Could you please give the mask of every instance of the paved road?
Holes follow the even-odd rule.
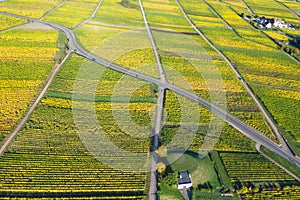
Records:
[[[156,200],[157,198],[157,193],[158,179],[156,170],[157,158],[156,151],[158,147],[158,142],[160,134],[161,128],[162,130],[163,112],[164,112],[163,107],[164,109],[163,103],[164,105],[165,89],[162,87],[160,87],[158,93],[157,106],[156,113],[156,117],[154,133],[154,137],[153,150],[152,154],[153,160],[151,172],[151,177],[149,193],[149,200]],[[142,15],[146,28],[151,45],[155,58],[157,68],[160,76],[160,80],[164,83],[166,83],[166,79],[165,75],[160,58],[158,53],[156,44],[150,28],[149,23],[147,19],[143,5],[141,0],[139,0],[139,4]]]
[[[178,0],[175,0],[178,6],[186,19],[193,28],[206,42],[207,43],[221,56],[229,66],[246,90],[248,94],[249,94],[256,104],[273,131],[285,150],[290,152],[291,153],[292,153],[291,148],[290,150],[288,143],[287,145],[286,141],[280,133],[277,127],[273,121],[270,117],[260,101],[253,92],[250,88],[248,84],[243,80],[241,75],[226,56],[226,55],[217,48],[200,30],[195,26],[186,13],[181,5]]]
[[[233,116],[220,108],[185,90],[177,87],[173,85],[143,74],[120,67],[96,56],[90,54],[82,49],[77,43],[74,35],[71,30],[61,25],[54,23],[49,22],[45,22],[21,16],[0,12],[2,14],[19,18],[27,19],[33,21],[38,22],[49,25],[60,30],[64,31],[69,41],[70,50],[74,49],[78,54],[99,64],[111,69],[122,73],[157,85],[160,87],[171,90],[185,97],[198,103],[209,110],[216,115],[228,123],[247,137],[256,142],[264,146],[270,150],[288,160],[292,163],[300,167],[300,160],[291,153],[274,142],[259,132],[243,122]]]

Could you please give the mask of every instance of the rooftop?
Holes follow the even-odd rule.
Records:
[[[192,183],[189,172],[187,171],[183,171],[185,172],[178,172],[179,177],[178,178],[178,184],[183,184]]]

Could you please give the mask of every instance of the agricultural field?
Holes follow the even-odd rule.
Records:
[[[179,30],[187,32],[193,31],[189,25],[185,19],[182,15],[178,7],[175,2],[176,1],[169,1],[169,0],[164,2],[148,0],[147,1],[143,1],[143,6],[146,13],[147,19],[149,22],[151,27],[157,29],[176,31]]]
[[[161,145],[164,146],[176,149],[181,149],[182,147],[186,147],[190,150],[195,151],[203,150],[205,151],[209,150],[232,151],[240,152],[243,151],[255,152],[255,145],[247,138],[227,124],[224,123],[214,116],[207,110],[191,102],[184,99],[184,98],[174,94],[173,92],[167,91],[166,94],[166,99],[164,109],[165,109],[164,124],[161,134]],[[186,105],[189,105],[189,116],[184,112]],[[199,116],[198,121],[194,118]],[[210,128],[211,123],[215,126]],[[197,112],[194,110],[197,109]],[[212,138],[216,137],[216,139]]]
[[[43,196],[60,197],[71,194],[83,197],[96,196],[100,194],[114,198],[125,197],[129,199],[142,198],[146,190],[146,173],[148,152],[150,148],[150,140],[144,135],[132,135],[128,132],[136,130],[128,124],[122,124],[114,118],[117,114],[120,120],[127,121],[121,116],[126,116],[126,106],[129,110],[127,114],[132,115],[133,122],[143,128],[146,135],[151,133],[151,127],[147,126],[151,121],[151,114],[155,109],[155,99],[149,85],[142,82],[145,86],[133,92],[127,103],[123,88],[111,95],[102,91],[109,91],[111,88],[106,88],[104,83],[112,81],[112,84],[120,84],[116,81],[122,79],[122,75],[109,70],[104,71],[100,67],[77,56],[73,55],[62,68],[47,94],[17,137],[0,159],[1,167],[1,194],[6,195],[18,196],[32,195]],[[77,72],[85,73],[85,70],[94,70],[94,75],[83,78],[84,84],[79,82],[73,93],[67,87],[64,91],[63,85],[58,90],[57,86],[63,81],[73,81],[77,76]],[[80,94],[81,90],[80,86],[86,84],[90,86],[98,82],[97,73],[104,72],[97,90],[95,98],[100,100],[95,103],[89,100],[93,99],[92,93],[90,98],[85,94]],[[100,148],[95,152],[100,158],[101,162],[94,157],[88,150],[93,147],[95,141],[87,141],[85,137],[101,139],[104,134],[110,143],[105,144],[102,138]],[[91,113],[90,108],[94,105],[99,127],[93,124],[81,126],[85,117]],[[119,149],[117,151],[104,149],[113,144]],[[74,120],[74,111],[82,117]],[[82,141],[87,142],[90,146],[84,146]],[[82,131],[88,135],[82,135],[77,131]],[[142,167],[134,170],[133,165]],[[133,153],[137,154],[133,157],[129,157]],[[127,93],[132,89],[127,88]],[[85,67],[82,72],[81,66]]]
[[[137,30],[131,31],[127,29],[121,28],[117,28],[107,27],[95,24],[86,24],[80,28],[76,30],[76,34],[81,44],[89,51],[96,55],[109,61],[124,67],[125,68],[140,72],[147,75],[158,78],[158,74],[153,53],[149,39],[145,30]]]
[[[220,152],[219,154],[221,158],[230,179],[235,188],[242,199],[267,199],[275,197],[279,199],[297,199],[299,196],[299,182],[295,181],[294,178],[289,175],[283,170],[277,166],[272,163],[263,156],[257,153],[240,153]]]
[[[28,107],[38,91],[42,86],[44,82],[54,65],[54,56],[58,50],[57,46],[58,32],[46,26],[47,27],[40,26],[40,29],[31,29],[32,26],[27,25],[27,28],[23,27],[0,34],[0,62],[1,66],[0,79],[1,100],[0,107],[0,133],[1,142],[4,137],[14,126],[24,113]],[[46,30],[41,29],[45,28]]]
[[[254,13],[259,16],[274,17],[278,17],[282,19],[284,19],[289,23],[299,23],[299,19],[291,12],[285,7],[279,3],[275,1],[275,2],[271,0],[261,1],[249,0],[245,0],[245,1]]]
[[[283,170],[278,167],[261,155],[257,153],[227,153],[221,152],[220,155],[231,181],[236,184],[240,183],[253,182],[276,181],[276,180],[283,181],[294,180],[294,178],[289,175]]]
[[[7,16],[1,15],[0,16],[0,20],[1,22],[0,27],[0,31],[8,29],[14,27],[27,23],[27,21],[22,19],[19,19]]]
[[[284,93],[294,93],[298,86],[298,81],[296,77],[299,73],[299,68],[297,67],[297,63],[284,54],[273,45],[271,40],[267,43],[263,41],[268,38],[262,37],[257,40],[253,36],[249,41],[249,34],[245,39],[235,34],[233,30],[222,28],[205,28],[199,27],[213,44],[214,44],[228,57],[245,79],[249,83],[253,90],[256,85],[272,88],[284,84],[285,89],[292,91]],[[288,133],[286,133],[288,138],[289,133],[295,136],[297,134],[298,126],[296,122],[294,122],[289,126],[282,126]],[[241,29],[239,28],[235,30],[242,36],[247,35],[246,29]],[[291,107],[287,108],[284,104],[277,104],[278,106],[282,106],[282,110],[292,110],[296,107]],[[274,118],[278,118],[277,114],[268,109],[268,105],[265,105]],[[263,129],[264,123],[256,123],[260,125],[262,133],[268,130],[264,128]],[[282,116],[288,116],[289,112],[285,111],[284,113],[280,112]],[[261,99],[264,98],[258,94],[255,94]],[[298,147],[294,145],[293,148],[297,151]],[[271,89],[266,91],[272,93]],[[259,56],[259,60],[255,59]],[[252,122],[251,126],[255,126]],[[292,138],[290,142],[294,142]],[[183,5],[185,7],[184,2]]]
[[[277,140],[264,120],[263,116],[259,112],[257,107],[251,98],[245,91],[243,87],[238,81],[228,66],[218,58],[213,60],[216,54],[207,45],[203,45],[203,41],[195,36],[172,34],[153,32],[154,39],[159,50],[159,53],[166,76],[169,82],[187,90],[193,91],[197,95],[205,99],[211,99],[215,104],[220,105],[225,101],[227,101],[227,109],[239,118],[275,140]],[[250,48],[258,47],[271,49],[260,44],[252,43],[244,40],[239,44],[251,44]],[[169,25],[174,24],[173,30],[180,32],[182,28],[174,26],[177,24],[165,17]],[[145,7],[146,13],[159,12],[159,10],[154,7],[150,8]],[[182,15],[182,13],[175,8],[169,7],[173,14]],[[156,23],[152,23],[150,16],[149,21],[150,26]],[[209,65],[209,74],[205,73]],[[194,9],[192,9],[191,13],[195,13]],[[233,44],[240,42],[235,40]],[[173,5],[172,1],[168,4]],[[223,92],[226,91],[226,97]],[[146,14],[148,19],[149,14]],[[225,42],[227,40],[220,40]]]
[[[73,0],[65,2],[62,6],[61,6],[52,12],[47,15],[45,19],[47,21],[55,22],[64,25],[69,28],[75,28],[75,26],[79,24],[90,16],[96,7],[98,2],[98,0],[81,1],[79,0]]]
[[[99,23],[105,25],[125,26],[131,28],[141,28],[145,26],[143,20],[139,6],[138,1],[134,1],[130,0],[131,1],[110,0],[112,1],[103,1],[98,11],[95,16],[90,22],[91,23]]]
[[[158,196],[162,199],[183,199],[177,188],[177,172],[188,170],[193,180],[192,199],[298,199],[300,194],[298,175],[299,168],[294,165],[289,152],[281,145],[273,130],[244,84],[249,86],[295,154],[300,155],[300,106],[299,29],[299,16],[289,10],[299,11],[299,3],[290,1],[226,0],[219,1],[207,0],[142,0],[140,5],[138,0],[31,0],[27,1],[4,0],[0,5],[0,143],[18,124],[50,77],[56,75],[46,93],[24,125],[0,157],[0,198],[89,199],[151,199],[149,191],[158,185]],[[242,125],[236,125],[227,117],[228,123],[197,103],[170,90],[171,86],[161,83],[154,85],[164,75],[168,83],[181,89],[176,92],[189,92],[221,108],[269,138],[272,151],[262,146],[260,151],[250,130],[248,138],[235,129],[247,129]],[[260,16],[278,17],[296,25],[296,30],[281,29],[271,30],[260,29],[254,22],[249,22],[244,16],[252,13]],[[67,34],[42,24],[44,21],[63,25],[68,29]],[[5,15],[1,11],[41,20],[41,24]],[[119,65],[121,73],[100,65],[101,59]],[[157,120],[161,94],[164,88],[162,121]],[[158,176],[155,182],[150,171],[156,164]],[[289,156],[282,157],[272,152],[279,148]],[[165,164],[165,168],[159,168],[158,162]],[[66,54],[67,60],[58,68]],[[160,75],[159,62],[164,70]],[[149,24],[151,35],[148,31],[145,22]],[[147,21],[143,20],[143,8]],[[256,138],[259,144],[264,139]],[[157,128],[161,128],[156,138]],[[184,11],[191,22],[186,19]],[[60,70],[54,74],[56,67]]]
[[[4,12],[34,18],[38,19],[40,18],[49,11],[61,2],[63,0],[50,0],[52,1],[46,0],[6,0],[1,2],[0,3],[0,12]]]

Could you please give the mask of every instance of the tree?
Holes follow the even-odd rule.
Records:
[[[236,192],[240,193],[238,194],[245,194],[249,192],[248,188],[246,186],[242,186],[242,188]]]
[[[165,163],[161,162],[159,162],[156,164],[156,168],[160,178],[162,178],[164,175],[166,171],[166,167]]]
[[[157,154],[162,158],[163,157],[167,157],[167,150],[166,146],[160,146],[156,151]]]

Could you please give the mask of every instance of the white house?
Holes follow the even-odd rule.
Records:
[[[275,28],[287,28],[288,26],[285,22],[277,18],[275,18],[274,25]]]
[[[266,28],[271,29],[272,28],[272,24],[270,23],[269,22],[266,26]]]
[[[188,188],[192,187],[192,183],[191,176],[188,171],[184,171],[186,172],[179,172],[178,175],[179,175],[178,178],[178,182],[177,186],[179,190],[181,189]]]

